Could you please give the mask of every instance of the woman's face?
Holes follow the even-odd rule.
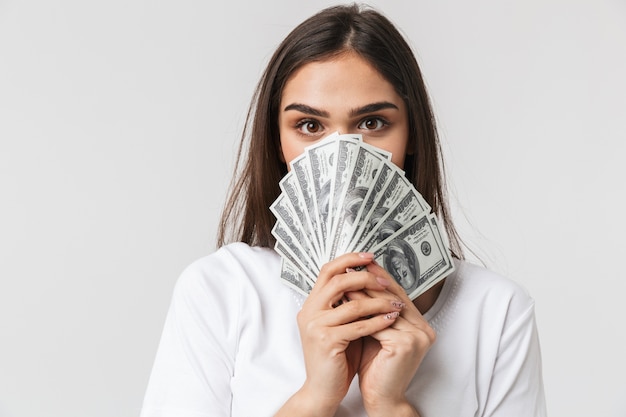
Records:
[[[287,164],[302,153],[306,147],[335,132],[342,134],[351,133],[358,133],[362,135],[365,142],[392,153],[392,163],[403,169],[408,142],[408,119],[406,106],[391,84],[373,67],[366,61],[355,53],[346,53],[324,61],[308,63],[296,71],[288,80],[284,88],[279,109],[279,126],[282,160]]]

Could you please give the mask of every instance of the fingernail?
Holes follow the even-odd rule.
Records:
[[[385,287],[390,285],[390,283],[388,279],[381,277],[376,277],[377,282],[381,285]]]
[[[346,273],[355,272],[355,269],[349,267],[347,268],[346,269]]]
[[[374,258],[374,254],[369,252],[361,252],[357,255],[359,255],[359,257],[366,259],[372,259]]]
[[[403,309],[406,305],[405,303],[400,301],[392,300],[391,303],[395,308]]]
[[[394,320],[398,317],[400,313],[398,312],[393,312],[386,314],[385,318],[389,320]]]

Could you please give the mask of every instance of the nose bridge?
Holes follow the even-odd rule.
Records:
[[[328,116],[325,121],[326,127],[330,133],[338,132],[340,134],[346,134],[355,133],[355,125],[356,121],[351,109],[355,108],[355,98],[340,93],[337,89],[339,87],[335,87],[335,89],[328,92],[320,106],[322,108],[327,112]]]
[[[346,134],[355,133],[354,130],[353,126],[351,124],[348,120],[337,120],[332,123],[332,125],[331,130],[340,134]]]

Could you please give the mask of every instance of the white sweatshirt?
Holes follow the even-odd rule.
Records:
[[[189,266],[182,274],[176,286],[146,394],[141,417],[272,416],[300,386],[305,378],[304,363],[296,317],[304,298],[282,283],[279,277],[280,258],[273,250],[236,243],[227,246]],[[458,262],[456,272],[448,277],[436,302],[424,316],[437,332],[437,341],[427,354],[407,391],[407,397],[422,417],[463,416],[542,417],[546,415],[539,344],[535,321],[533,300],[514,282],[466,262]],[[356,377],[335,416],[365,416]]]

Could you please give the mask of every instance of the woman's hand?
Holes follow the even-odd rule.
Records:
[[[436,337],[435,332],[410,300],[401,286],[397,284],[389,274],[377,264],[373,263],[367,266],[369,272],[376,276],[386,278],[393,283],[386,287],[385,294],[374,294],[369,290],[367,295],[379,298],[392,294],[406,305],[402,310],[400,316],[389,326],[374,333],[363,339],[362,354],[358,371],[361,391],[366,409],[369,416],[379,416],[398,415],[417,416],[417,412],[406,400],[405,393],[421,362],[428,351],[435,341]],[[357,294],[352,294],[351,299],[356,298]],[[364,294],[357,298],[364,298]]]
[[[321,416],[327,415],[332,416],[347,392],[351,382],[359,368],[362,354],[362,338],[368,335],[377,334],[392,325],[399,315],[402,306],[397,297],[385,291],[393,281],[390,277],[371,274],[366,271],[355,273],[345,271],[358,266],[370,266],[373,254],[365,253],[351,253],[339,257],[323,266],[313,289],[307,298],[297,318],[302,344],[307,376],[304,385],[282,408],[278,415]],[[347,293],[355,294],[362,291],[372,291],[387,295],[383,297],[365,297],[338,305]]]

